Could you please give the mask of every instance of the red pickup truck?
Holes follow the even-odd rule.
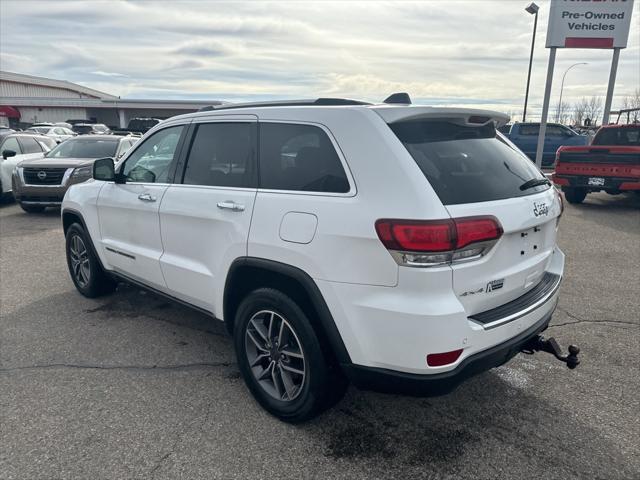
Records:
[[[589,146],[562,146],[557,150],[556,157],[555,172],[553,176],[554,183],[561,186],[566,198],[569,203],[581,203],[589,192],[595,192],[603,190],[610,194],[617,194],[627,191],[634,191],[640,195],[640,125],[636,124],[628,125],[609,125],[601,127],[597,132]]]

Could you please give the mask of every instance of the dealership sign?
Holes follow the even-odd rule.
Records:
[[[625,48],[627,44],[633,7],[633,0],[552,0],[551,3],[546,45],[547,48],[598,48],[602,49],[619,48]]]

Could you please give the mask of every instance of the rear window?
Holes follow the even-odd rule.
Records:
[[[541,185],[523,190],[519,189],[526,181],[545,178],[530,160],[509,141],[496,131],[495,127],[492,123],[482,126],[471,126],[445,121],[420,120],[393,123],[389,126],[410,153],[444,205],[484,202],[528,195],[548,189],[550,185]]]
[[[593,140],[591,145],[610,145],[633,146],[640,146],[640,127],[625,127],[623,128],[608,128],[600,130]]]

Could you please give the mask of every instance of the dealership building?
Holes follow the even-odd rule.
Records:
[[[63,80],[58,80],[15,73],[0,71],[0,125],[23,128],[35,122],[63,122],[70,119],[85,119],[115,127],[126,128],[130,119],[142,117],[158,118],[162,119],[177,115],[196,111],[203,106],[214,105],[224,103],[219,101],[201,101],[130,99],[125,99]]]

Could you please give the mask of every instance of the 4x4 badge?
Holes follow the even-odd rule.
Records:
[[[548,215],[549,209],[546,203],[538,203],[534,202],[534,208],[533,212],[536,217],[538,217],[544,215]]]

